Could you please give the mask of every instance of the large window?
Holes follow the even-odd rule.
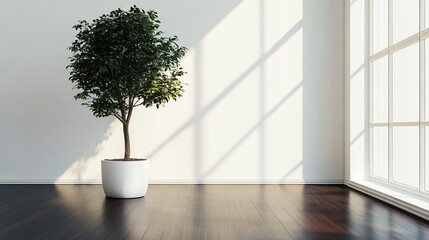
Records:
[[[371,179],[425,196],[429,196],[429,41],[429,4],[429,0],[371,0],[370,11],[370,131],[370,159],[369,174]]]

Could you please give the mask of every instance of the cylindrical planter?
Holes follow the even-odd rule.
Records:
[[[134,198],[143,197],[146,193],[148,187],[149,165],[149,160],[143,160],[121,161],[114,160],[114,161],[106,159],[101,161],[102,171],[102,182],[104,191],[106,196],[114,198]]]

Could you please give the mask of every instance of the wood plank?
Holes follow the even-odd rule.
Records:
[[[344,186],[338,185],[151,185],[145,198],[135,199],[113,199],[105,198],[101,185],[0,185],[0,239],[187,239],[347,239],[429,239],[429,223],[408,213]]]

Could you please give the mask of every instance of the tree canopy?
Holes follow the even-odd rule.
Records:
[[[157,107],[162,106],[170,100],[180,98],[184,90],[183,85],[179,79],[184,73],[179,61],[186,54],[186,47],[181,47],[176,43],[177,37],[164,37],[162,32],[158,30],[160,25],[157,13],[153,11],[145,11],[133,5],[128,12],[119,9],[103,15],[91,22],[83,20],[78,22],[73,28],[78,31],[76,39],[69,48],[73,54],[70,59],[71,64],[67,67],[71,69],[70,80],[80,92],[74,98],[83,100],[83,104],[88,106],[96,117],[116,116],[122,121],[127,121],[127,115],[132,108],[141,105],[148,107],[155,105]]]

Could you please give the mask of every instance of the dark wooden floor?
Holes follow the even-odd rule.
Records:
[[[151,185],[145,198],[124,200],[105,198],[101,185],[0,185],[0,239],[183,239],[187,240],[202,239],[345,239],[429,239],[429,223],[421,220],[372,198],[340,185]]]

